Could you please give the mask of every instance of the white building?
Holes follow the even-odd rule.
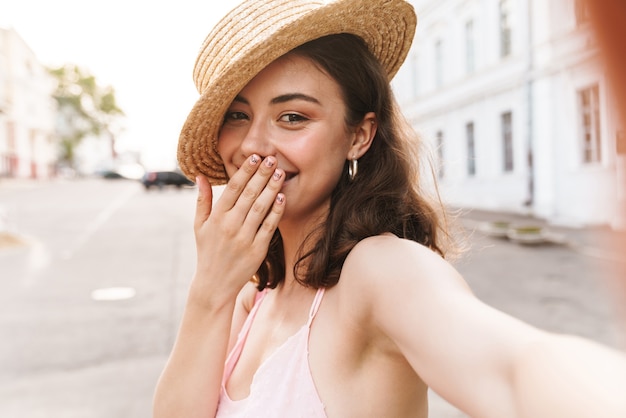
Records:
[[[57,156],[57,146],[55,136],[56,105],[51,95],[54,89],[54,83],[44,66],[40,64],[33,52],[18,34],[12,29],[0,29],[0,176],[23,178],[46,178],[53,175]]]
[[[406,63],[394,81],[396,94],[403,110],[417,130],[431,144],[442,198],[453,206],[531,214],[556,223],[575,225],[609,224],[622,227],[624,223],[618,215],[617,207],[626,201],[625,179],[626,167],[622,131],[583,3],[576,0],[412,0],[419,17],[414,44]]]

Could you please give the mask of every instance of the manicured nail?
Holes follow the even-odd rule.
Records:
[[[207,186],[200,175],[199,175],[195,178],[199,193],[201,194],[205,194]]]
[[[274,160],[271,158],[266,158],[265,161],[266,166],[268,167],[272,167],[274,164]]]
[[[284,202],[285,198],[283,194],[281,193],[276,196],[276,203],[280,205],[282,205]]]
[[[256,165],[259,161],[259,157],[256,155],[252,155],[250,159],[250,164],[252,165]]]
[[[273,175],[273,179],[276,181],[280,180],[282,176],[282,171],[276,169]]]

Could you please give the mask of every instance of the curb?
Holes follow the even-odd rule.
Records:
[[[550,227],[539,221],[517,222],[480,220],[469,218],[462,218],[461,225],[465,228],[480,232],[488,236],[528,247],[534,246],[539,247],[547,245],[558,245],[567,247],[578,253],[589,257],[622,264],[626,264],[626,255],[598,246],[585,245],[580,243],[577,239],[566,233],[555,232]],[[518,229],[533,228],[536,232],[527,236],[514,232]],[[613,232],[617,236],[622,232]],[[576,230],[572,231],[575,235]]]

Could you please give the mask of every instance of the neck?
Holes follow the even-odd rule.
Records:
[[[300,256],[311,248],[314,238],[305,242],[306,238],[311,234],[320,223],[319,218],[316,219],[310,219],[306,222],[290,222],[287,220],[281,223],[279,227],[282,239],[285,259],[285,278],[283,287],[286,289],[293,287],[303,287],[300,283],[295,280],[294,273],[294,267]]]

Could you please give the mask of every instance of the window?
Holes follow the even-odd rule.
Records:
[[[512,112],[506,112],[501,115],[502,140],[503,148],[503,169],[505,172],[509,172],[513,171],[514,167],[513,135],[512,128]]]
[[[590,20],[589,9],[587,3],[588,0],[575,0],[575,4],[574,4],[576,21],[577,27],[589,21]]]
[[[601,162],[601,141],[600,118],[599,93],[599,89],[597,84],[592,86],[578,91],[579,112],[581,135],[582,161],[585,163]]]
[[[442,42],[440,39],[435,42],[435,81],[436,87],[440,87],[443,83],[443,50]]]
[[[473,73],[475,68],[475,53],[474,30],[474,25],[473,20],[466,21],[465,30],[466,58],[466,73],[469,74]]]
[[[467,171],[469,176],[474,176],[476,173],[476,154],[475,149],[474,126],[474,122],[470,122],[466,124],[467,154]]]
[[[29,144],[31,159],[34,159],[34,157],[37,151],[37,131],[34,129],[30,129],[29,132]]]
[[[500,36],[500,57],[503,58],[511,54],[511,25],[510,0],[500,0],[499,3]]]
[[[438,157],[437,166],[437,174],[440,179],[444,177],[444,140],[442,131],[438,131],[436,135],[437,149],[437,159]]]
[[[7,150],[10,152],[14,152],[16,149],[16,129],[15,122],[11,120],[10,120],[6,122],[7,138]]]

